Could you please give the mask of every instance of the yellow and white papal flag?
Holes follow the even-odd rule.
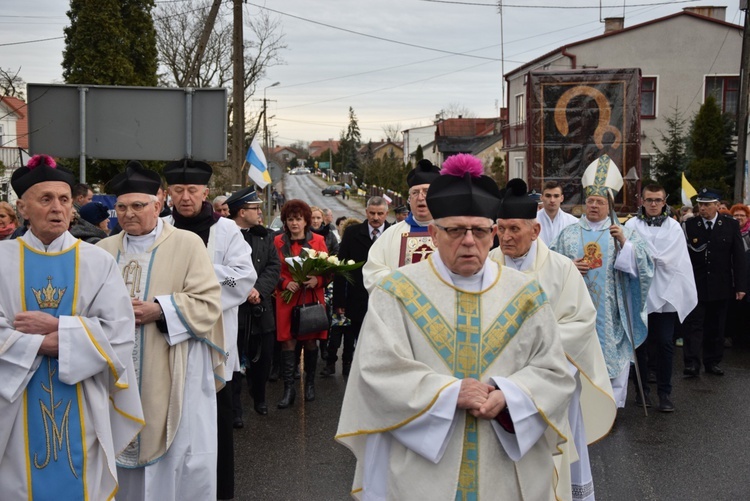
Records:
[[[688,181],[683,171],[682,175],[681,194],[682,205],[692,207],[693,205],[691,198],[697,195],[697,191],[695,189]]]

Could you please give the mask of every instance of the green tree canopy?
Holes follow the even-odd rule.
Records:
[[[680,202],[681,176],[687,167],[688,159],[686,148],[686,133],[685,128],[687,120],[683,117],[678,108],[674,107],[672,116],[666,117],[667,131],[659,131],[661,135],[661,140],[664,145],[664,149],[660,149],[654,144],[653,146],[656,152],[656,157],[652,165],[651,172],[643,173],[648,177],[654,179],[665,189],[670,201],[674,203]]]
[[[63,77],[68,84],[152,86],[157,85],[157,57],[155,31],[151,12],[154,7],[154,0],[99,0],[95,2],[83,0],[71,0],[68,15],[71,24],[64,29],[66,47],[63,53]]]
[[[686,175],[691,183],[698,189],[704,186],[713,188],[728,196],[733,192],[733,181],[732,148],[731,144],[732,132],[731,121],[723,117],[714,97],[709,95],[697,114],[694,118],[690,132],[690,144],[694,159],[688,165]]]

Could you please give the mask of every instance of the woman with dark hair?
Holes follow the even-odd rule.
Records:
[[[296,341],[291,334],[291,318],[292,310],[297,303],[310,302],[313,295],[319,303],[324,303],[324,292],[325,284],[322,277],[310,276],[303,283],[294,282],[285,258],[298,256],[303,248],[326,252],[328,251],[323,237],[310,231],[312,211],[306,203],[295,198],[285,203],[280,211],[284,230],[273,239],[281,262],[281,273],[276,296],[277,340],[282,343],[282,376],[284,383],[284,392],[278,408],[283,409],[292,405],[296,396],[294,385],[295,353]],[[314,380],[317,363],[317,339],[327,339],[327,330],[305,336],[303,341],[305,373],[305,401],[315,400]],[[287,304],[280,295],[286,289],[295,294]]]

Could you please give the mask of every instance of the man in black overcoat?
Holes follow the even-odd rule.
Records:
[[[334,313],[339,316],[345,316],[351,323],[350,325],[332,328],[329,334],[327,364],[320,375],[327,376],[335,375],[335,364],[338,358],[337,354],[343,334],[344,344],[342,359],[342,374],[347,377],[352,363],[355,345],[367,310],[368,294],[364,286],[362,275],[362,267],[351,272],[354,283],[350,283],[340,276],[334,277],[333,302]],[[386,220],[388,213],[388,205],[385,199],[379,196],[373,196],[368,200],[366,209],[367,221],[346,227],[339,247],[338,258],[343,261],[352,260],[356,262],[366,261],[371,245],[389,225]]]

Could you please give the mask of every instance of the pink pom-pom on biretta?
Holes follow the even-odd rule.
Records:
[[[38,154],[31,157],[27,163],[27,167],[31,170],[39,166],[46,165],[52,168],[56,168],[56,162],[51,156],[43,154]]]
[[[463,177],[467,172],[473,177],[481,177],[484,173],[484,168],[481,160],[473,155],[467,154],[457,154],[452,156],[451,156],[443,162],[441,170],[441,175],[449,175],[459,177]]]

